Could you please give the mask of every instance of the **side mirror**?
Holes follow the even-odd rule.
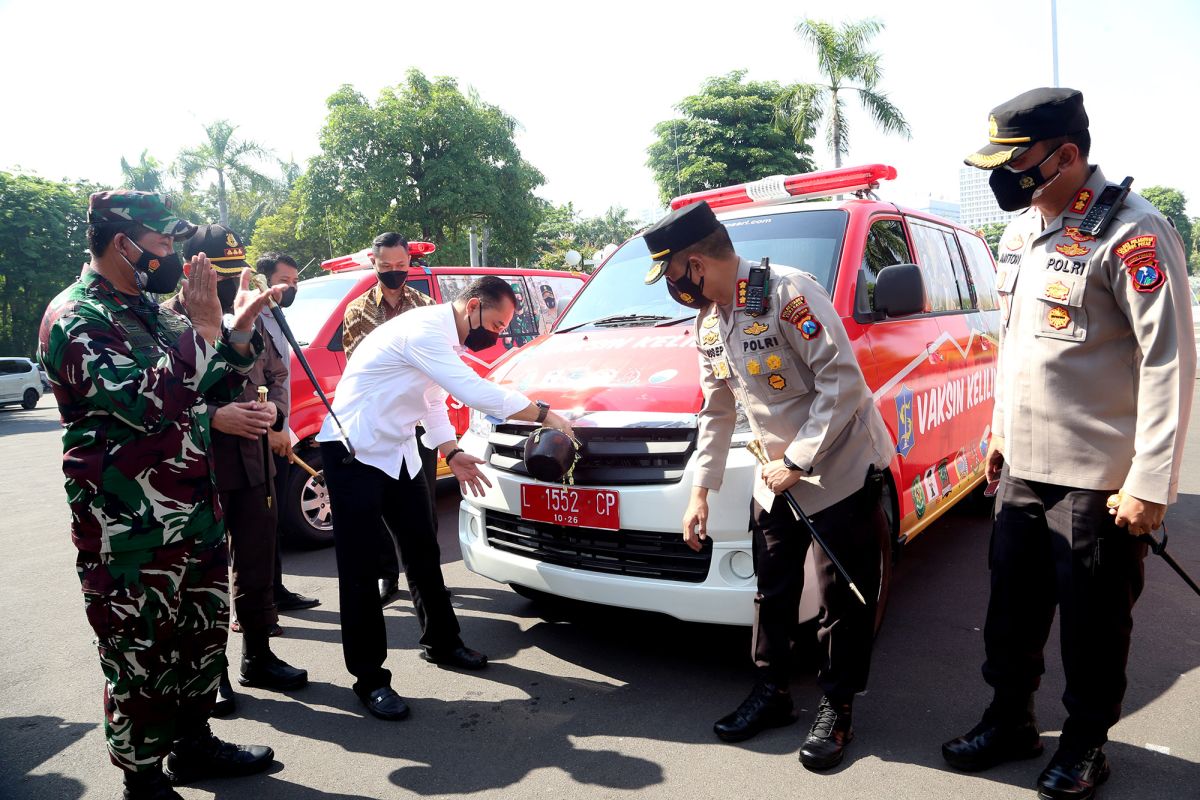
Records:
[[[872,298],[872,309],[889,317],[895,317],[922,313],[926,306],[926,295],[924,281],[919,267],[914,264],[898,264],[883,268],[877,275]]]

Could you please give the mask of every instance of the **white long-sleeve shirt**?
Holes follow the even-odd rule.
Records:
[[[356,459],[398,479],[404,466],[410,479],[417,477],[421,468],[414,427],[421,421],[427,430],[422,440],[430,449],[457,437],[446,410],[447,392],[472,408],[505,420],[532,402],[519,392],[500,387],[478,376],[459,356],[461,349],[451,303],[413,309],[373,330],[358,346],[338,384],[333,408],[356,452]],[[323,442],[338,441],[337,429],[328,415],[316,439]]]

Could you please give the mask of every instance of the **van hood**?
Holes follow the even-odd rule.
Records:
[[[669,327],[607,328],[552,334],[530,343],[500,365],[489,377],[500,385],[517,390],[535,400],[543,400],[557,411],[578,414],[601,411],[676,413],[697,414],[702,406],[697,352],[691,324]]]

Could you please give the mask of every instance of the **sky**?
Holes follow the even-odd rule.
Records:
[[[349,82],[371,100],[414,66],[431,76],[451,76],[518,120],[520,151],[547,178],[538,195],[592,215],[617,205],[648,222],[660,207],[646,156],[655,124],[675,116],[674,106],[709,77],[745,68],[748,80],[817,81],[816,58],[793,30],[804,16],[836,23],[874,15],[887,27],[873,42],[885,69],[880,87],[904,113],[914,133],[911,140],[880,134],[861,110],[852,108],[849,164],[883,162],[896,166],[900,178],[880,190],[883,198],[919,207],[931,197],[957,201],[960,159],[985,141],[989,109],[1030,88],[1053,85],[1050,0],[1009,0],[1005,3],[871,0],[811,0],[807,2],[521,2],[386,2],[286,3],[250,0],[177,4],[128,0],[119,4],[57,0],[0,0],[0,168],[117,185],[122,155],[134,162],[143,148],[164,163],[203,139],[202,124],[225,117],[239,126],[238,133],[302,164],[318,152],[327,96]],[[1200,217],[1200,160],[1194,155],[1200,114],[1195,99],[1200,66],[1200,4],[1192,0],[1057,0],[1060,85],[1083,90],[1093,138],[1092,158],[1112,180],[1134,175],[1134,188],[1170,185],[1189,195],[1189,214]],[[832,167],[832,157],[822,141],[814,142],[818,167]]]

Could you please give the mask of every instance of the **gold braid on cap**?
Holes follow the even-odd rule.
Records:
[[[1012,158],[1013,154],[1017,148],[1013,147],[987,156],[974,153],[967,157],[966,161],[973,166],[983,169],[993,169],[1001,166]]]

